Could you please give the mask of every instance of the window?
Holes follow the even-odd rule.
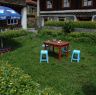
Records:
[[[92,0],[83,0],[83,6],[92,6]]]
[[[70,0],[63,0],[63,7],[70,7]]]
[[[44,22],[48,21],[48,18],[44,18]]]
[[[47,8],[50,8],[48,9],[52,8],[52,0],[47,0]]]
[[[35,15],[36,11],[36,7],[32,6],[27,6],[27,13],[33,15]]]
[[[18,24],[18,20],[16,19],[8,19],[7,21],[7,25],[14,25]]]
[[[59,21],[65,21],[65,17],[59,17]]]

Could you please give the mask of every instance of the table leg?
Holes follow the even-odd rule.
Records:
[[[68,50],[66,53],[66,57],[68,58],[69,54]]]
[[[66,56],[68,59],[69,55],[69,46],[67,46],[67,47],[66,51],[67,49]]]
[[[54,45],[53,47],[53,53],[54,51]]]
[[[60,61],[62,53],[62,52],[61,48],[59,48],[59,52],[58,57]]]

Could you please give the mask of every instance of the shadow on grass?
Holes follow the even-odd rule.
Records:
[[[58,52],[56,52],[48,51],[49,56],[51,56],[57,59],[58,59],[58,55],[59,57]],[[61,57],[65,56],[66,57],[65,53],[64,55],[63,53]]]
[[[89,83],[91,84],[87,83],[89,84],[83,85],[82,90],[83,91],[85,95],[96,95],[96,85]]]
[[[48,51],[49,56],[51,56],[55,58],[58,58],[58,53],[50,51]]]
[[[4,39],[3,42],[4,48],[12,48],[10,49],[14,50],[22,46],[22,44],[13,39]]]

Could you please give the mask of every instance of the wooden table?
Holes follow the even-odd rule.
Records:
[[[54,51],[54,47],[57,47],[59,50],[58,55],[59,61],[61,59],[62,53],[62,48],[67,47],[68,49],[69,46],[69,42],[58,40],[60,41],[55,40],[57,41],[50,40],[46,40],[48,41],[44,41],[45,47],[46,50],[49,45],[49,47],[52,46],[53,48],[53,53]],[[69,54],[69,53],[67,48],[66,55],[67,58]]]

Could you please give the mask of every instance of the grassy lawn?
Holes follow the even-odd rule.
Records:
[[[51,56],[51,54],[49,54],[49,61],[48,65],[46,62],[41,63],[41,64],[39,63],[40,51],[42,48],[43,41],[47,40],[48,39],[47,37],[43,37],[41,38],[37,36],[35,37],[31,35],[34,35],[30,33],[29,35],[21,37],[19,37],[15,39],[14,40],[15,43],[13,45],[14,47],[18,47],[16,49],[12,51],[7,53],[0,56],[0,62],[2,59],[5,63],[6,61],[16,67],[20,67],[21,68],[27,73],[32,76],[32,79],[37,82],[40,83],[42,88],[45,87],[53,87],[56,92],[61,92],[62,94],[63,95],[96,95],[96,44],[92,44],[80,42],[70,41],[70,48],[71,50],[76,49],[80,49],[81,51],[81,59],[79,63],[75,62],[70,62],[71,53],[70,52],[70,56],[68,59],[64,56],[63,56],[61,61],[59,61],[57,57]]]

